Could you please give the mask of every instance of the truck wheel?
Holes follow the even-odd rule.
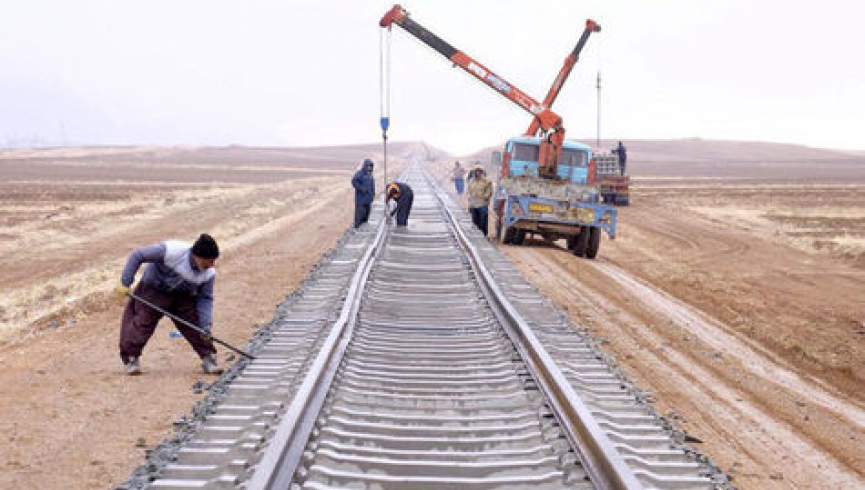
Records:
[[[508,244],[509,244],[513,243],[514,235],[516,230],[515,229],[511,227],[512,228],[506,228],[504,232],[503,243]]]
[[[512,238],[512,239],[511,243],[515,245],[520,245],[524,242],[526,235],[526,230],[516,229]]]
[[[573,254],[579,257],[583,257],[585,254],[588,246],[589,238],[589,227],[581,227],[581,231],[574,239],[574,245],[572,249]]]
[[[600,228],[595,227],[591,227],[589,234],[588,246],[586,250],[586,257],[590,259],[594,259],[597,255],[599,250],[600,244],[601,232]]]

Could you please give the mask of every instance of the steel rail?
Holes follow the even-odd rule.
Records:
[[[630,490],[643,488],[551,357],[526,322],[504,294],[444,200],[441,189],[427,176],[452,232],[469,260],[470,265],[478,278],[478,283],[492,310],[526,364],[531,375],[541,389],[571,444],[578,453],[596,488]],[[300,464],[303,453],[317,418],[351,339],[367,280],[387,235],[387,221],[382,219],[372,242],[360,260],[350,283],[342,309],[338,318],[276,429],[246,486],[249,490],[263,490],[289,487]]]
[[[532,376],[545,395],[571,443],[580,455],[583,464],[590,476],[593,484],[599,489],[620,489],[635,490],[643,487],[567,379],[525,320],[507,298],[484,263],[479,252],[469,240],[453,213],[446,204],[441,188],[427,175],[428,182],[445,213],[451,228],[465,251],[471,266],[479,280],[479,284],[491,307],[527,365]]]
[[[317,417],[351,338],[364,288],[373,264],[387,234],[387,220],[381,220],[375,237],[366,252],[360,260],[351,281],[340,314],[295,396],[287,409],[246,487],[250,490],[287,489],[298,466]]]

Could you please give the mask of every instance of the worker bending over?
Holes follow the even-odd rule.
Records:
[[[474,225],[486,236],[488,236],[488,213],[489,201],[493,193],[493,186],[491,181],[486,178],[484,169],[481,166],[474,169],[474,178],[469,186],[469,208]]]
[[[142,263],[149,263],[134,292],[136,296],[208,332],[212,329],[215,274],[214,266],[219,253],[216,241],[209,234],[201,234],[193,245],[184,242],[171,240],[137,249],[129,257],[121,277],[121,283],[117,290],[118,294],[124,297],[128,296],[136,274]],[[119,344],[121,358],[129,375],[141,374],[140,356],[163,314],[131,297],[123,312]],[[220,374],[223,370],[217,366],[216,350],[210,337],[201,334],[174,319],[175,326],[202,360],[202,370],[208,374]]]
[[[373,169],[374,165],[373,161],[369,159],[365,159],[361,169],[357,171],[351,181],[355,191],[355,210],[354,227],[357,228],[362,224],[367,222],[369,217],[371,206],[375,193],[375,187],[373,175]]]
[[[402,227],[407,226],[407,222],[411,209],[413,201],[413,191],[407,184],[399,182],[392,182],[387,187],[387,201],[393,200],[396,201],[396,208],[391,212],[391,216],[396,215],[397,226]]]

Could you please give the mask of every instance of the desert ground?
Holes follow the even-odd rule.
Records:
[[[0,421],[4,441],[0,448],[0,488],[80,489],[109,488],[122,483],[144,460],[145,451],[171,435],[173,421],[188,413],[194,402],[205,396],[194,385],[210,380],[200,373],[199,361],[184,340],[168,337],[174,326],[163,320],[142,357],[144,376],[125,377],[117,352],[119,320],[123,305],[112,293],[128,253],[135,248],[170,238],[194,240],[200,232],[210,232],[220,243],[214,334],[242,347],[260,324],[270,322],[277,304],[299,285],[311,268],[351,224],[354,196],[348,181],[364,157],[379,158],[379,145],[308,149],[231,148],[91,148],[0,152]],[[397,156],[421,145],[394,144],[390,153]],[[230,352],[221,349],[220,362],[230,362]]]
[[[865,160],[863,156],[787,145],[684,140],[676,141],[629,141],[633,206],[621,209],[619,238],[603,241],[598,260],[575,258],[559,245],[532,240],[523,247],[502,246],[506,256],[579,325],[593,334],[632,380],[650,393],[658,411],[698,441],[691,444],[730,474],[739,488],[856,488],[865,486],[865,313]],[[144,376],[125,377],[116,351],[121,304],[111,293],[126,257],[133,248],[168,238],[192,239],[204,230],[216,236],[223,250],[218,267],[215,333],[242,346],[259,325],[270,321],[276,305],[300,284],[311,268],[349,226],[353,207],[348,180],[363,157],[379,158],[378,145],[325,148],[91,148],[0,151],[0,429],[6,439],[0,450],[0,488],[106,488],[122,483],[144,459],[145,451],[172,434],[172,423],[201,398],[199,362],[184,341],[170,338],[171,323],[159,327],[143,356]],[[419,144],[393,144],[391,156],[427,150]],[[443,159],[435,169],[442,179],[453,160]],[[488,150],[461,160],[489,162]],[[220,362],[230,362],[230,354],[220,350]]]
[[[620,226],[618,239],[603,241],[598,259],[592,261],[571,256],[562,243],[549,244],[537,239],[522,247],[502,246],[502,250],[539,289],[597,338],[631,379],[651,394],[658,411],[701,443],[691,444],[730,474],[739,488],[865,488],[865,260],[865,160],[862,156],[788,145],[688,140],[664,142],[628,142],[632,180],[632,206],[619,209]],[[467,159],[489,162],[487,151]]]

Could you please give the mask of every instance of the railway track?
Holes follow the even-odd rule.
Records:
[[[377,208],[369,225],[353,232],[332,258],[317,270],[296,298],[281,307],[270,329],[270,340],[257,349],[257,359],[228,373],[233,377],[190,435],[148,486],[154,488],[334,489],[339,488],[399,489],[418,488],[712,488],[711,469],[693,459],[585,338],[504,259],[472,226],[465,213],[429,182],[419,166],[413,166],[404,177],[416,191],[409,228],[391,228],[382,223],[382,208]]]

